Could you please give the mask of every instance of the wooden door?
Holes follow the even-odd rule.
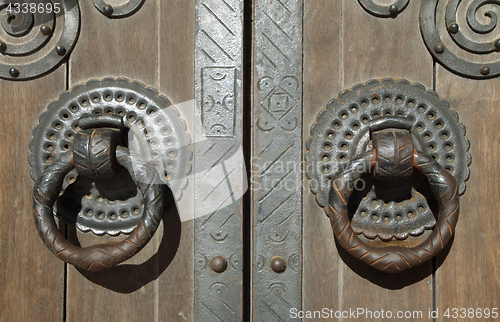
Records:
[[[0,321],[220,321],[292,321],[301,318],[305,321],[358,321],[389,320],[401,311],[407,321],[463,321],[494,320],[500,296],[499,274],[496,266],[499,217],[495,211],[499,198],[495,128],[500,118],[496,110],[500,97],[496,49],[481,55],[467,53],[454,43],[445,27],[446,1],[435,1],[437,26],[445,50],[449,49],[463,61],[476,62],[480,66],[468,74],[442,59],[433,43],[428,49],[421,33],[421,7],[425,0],[398,1],[394,14],[383,17],[362,6],[372,1],[280,0],[229,1],[145,0],[132,15],[111,19],[97,9],[92,1],[79,1],[80,20],[78,37],[69,57],[40,75],[26,80],[9,69],[16,64],[29,64],[56,49],[57,41],[48,42],[46,51],[14,58],[1,54],[0,108],[5,120],[0,135],[1,264]],[[38,237],[32,219],[32,182],[28,160],[31,132],[49,103],[65,91],[94,78],[125,77],[153,87],[176,105],[195,142],[204,123],[195,121],[196,110],[202,108],[204,69],[229,71],[234,75],[231,93],[235,99],[233,112],[235,140],[242,141],[249,172],[249,193],[232,205],[233,213],[220,212],[219,229],[231,218],[228,243],[209,237],[203,221],[183,220],[182,216],[193,216],[197,205],[196,179],[190,182],[176,208],[171,208],[151,242],[133,258],[109,272],[93,273],[78,270],[52,256]],[[402,273],[388,274],[366,266],[347,253],[335,240],[329,220],[311,192],[304,162],[312,127],[319,113],[341,92],[370,79],[405,79],[434,91],[456,111],[470,141],[470,175],[465,193],[460,197],[460,214],[454,237],[446,248],[430,261]],[[113,242],[123,237],[97,236],[59,225],[71,240],[84,246],[102,242]],[[205,262],[197,269],[199,248],[208,261],[218,255],[228,259],[227,271],[218,274]],[[467,28],[466,12],[471,0],[459,5],[457,22],[467,38],[478,37]],[[475,15],[480,24],[488,24],[490,18],[483,16],[484,10],[499,10],[494,4],[487,4]],[[498,38],[498,28],[476,39],[491,44]],[[0,39],[16,45],[17,38],[0,30]],[[394,1],[376,0],[388,10]],[[226,292],[218,292],[210,286],[224,285]],[[108,0],[115,7],[129,1]]]
[[[328,102],[356,84],[383,78],[403,79],[421,84],[449,102],[451,108],[458,112],[460,121],[465,125],[472,161],[466,191],[460,198],[460,214],[454,237],[448,246],[431,261],[406,272],[395,274],[384,273],[362,264],[348,254],[335,242],[330,223],[308,187],[304,189],[302,310],[306,311],[320,311],[324,308],[342,312],[362,309],[365,313],[337,318],[331,317],[325,320],[354,321],[378,320],[369,316],[368,310],[380,315],[380,320],[391,320],[380,312],[392,312],[394,318],[399,310],[405,312],[407,321],[445,321],[457,318],[462,321],[493,320],[492,316],[480,315],[498,306],[500,287],[495,261],[499,249],[495,244],[499,217],[495,210],[498,205],[497,172],[493,170],[496,163],[496,143],[494,127],[498,119],[497,109],[499,78],[484,79],[480,73],[481,64],[497,60],[497,53],[493,52],[487,56],[470,54],[453,43],[444,23],[446,5],[453,1],[432,1],[437,4],[436,27],[447,50],[451,51],[462,61],[477,62],[478,66],[474,76],[462,76],[450,65],[440,63],[429,53],[435,50],[433,43],[428,51],[421,33],[421,5],[427,1],[412,1],[398,14],[391,17],[378,17],[361,5],[370,1],[304,1],[304,120],[303,131],[304,145],[319,112],[326,108]],[[471,1],[463,1],[457,12],[457,20],[461,31],[470,39],[480,42],[492,41],[469,30],[464,16]],[[482,14],[492,7],[482,6],[475,18],[485,25],[490,20]],[[384,5],[385,11],[394,1],[372,1]],[[429,317],[429,311],[438,311],[438,315]],[[465,317],[463,308],[471,313]],[[319,319],[304,318],[309,322]]]
[[[154,88],[174,104],[191,101],[194,97],[193,65],[194,61],[194,1],[154,1],[147,0],[129,17],[111,19],[97,10],[92,1],[79,1],[80,18],[79,35],[70,57],[48,74],[29,80],[2,80],[0,86],[2,100],[1,109],[6,121],[2,131],[1,191],[2,258],[2,282],[0,320],[5,321],[191,321],[194,317],[193,282],[193,221],[181,221],[176,211],[168,215],[147,247],[117,270],[101,274],[79,271],[59,260],[46,249],[35,230],[32,215],[32,181],[27,160],[32,129],[38,124],[38,118],[50,102],[57,99],[62,92],[93,79],[102,79],[106,77],[123,77],[141,82]],[[83,246],[116,240],[124,237],[97,237],[90,233],[78,233],[78,240]],[[57,45],[50,41],[44,51],[16,60],[19,64],[35,61]],[[192,212],[193,196],[188,190],[177,206],[185,212]],[[184,109],[179,108],[182,117],[188,121],[188,131],[192,133],[191,104]],[[60,32],[64,17],[58,16],[54,32]],[[107,1],[116,8],[129,1]],[[4,56],[1,64],[11,63]],[[20,42],[30,41],[20,37]],[[6,8],[2,5],[2,17]],[[17,40],[10,36],[9,42]],[[74,230],[69,232],[71,238]]]

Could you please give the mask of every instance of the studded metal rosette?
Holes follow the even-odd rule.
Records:
[[[122,117],[128,132],[128,147],[132,154],[140,155],[140,159],[153,165],[160,174],[162,183],[168,184],[175,198],[179,200],[187,183],[187,177],[191,170],[192,153],[186,127],[177,110],[165,97],[159,95],[155,90],[140,83],[122,79],[107,78],[100,81],[92,80],[83,85],[75,86],[71,91],[65,92],[56,100],[49,104],[47,110],[40,118],[40,124],[33,130],[33,138],[30,143],[30,151],[29,161],[32,168],[31,175],[34,181],[41,175],[46,168],[63,154],[72,153],[75,134],[81,130],[78,124],[80,118],[91,115],[114,115]],[[112,179],[97,180],[81,177],[73,170],[65,178],[63,186],[64,192],[59,198],[57,204],[57,214],[70,224],[75,224],[81,231],[90,231],[99,235],[106,233],[112,235],[131,232],[140,220],[143,210],[143,196],[128,173],[124,171]]]
[[[39,0],[35,2],[19,0],[0,0],[2,32],[0,34],[0,77],[12,80],[17,79],[21,80],[34,78],[44,74],[54,69],[67,58],[73,48],[78,37],[80,25],[80,11],[76,0]]]
[[[397,81],[390,79],[372,80],[364,84],[355,85],[352,89],[342,92],[337,99],[332,100],[318,116],[318,122],[311,128],[311,136],[307,143],[306,160],[308,164],[307,175],[310,180],[310,187],[321,207],[327,207],[331,181],[337,173],[345,168],[350,160],[372,148],[369,130],[369,122],[383,116],[395,116],[409,119],[412,125],[411,134],[413,138],[415,149],[431,156],[457,180],[460,195],[465,192],[465,183],[469,177],[469,167],[472,158],[468,152],[469,142],[465,135],[465,128],[458,120],[458,114],[450,108],[449,104],[432,91],[427,91],[421,84],[412,84],[405,80]],[[393,238],[402,239],[421,234],[424,230],[433,228],[436,222],[425,194],[412,186],[411,196],[404,200],[389,201],[378,199],[373,186],[369,186],[371,176],[367,176],[368,191],[361,193],[358,207],[351,210],[351,220],[353,229],[357,234],[362,233],[369,238],[378,237],[386,241]],[[392,233],[387,233],[387,225],[391,225]],[[359,187],[360,192],[366,187]],[[364,229],[368,224],[371,229]]]

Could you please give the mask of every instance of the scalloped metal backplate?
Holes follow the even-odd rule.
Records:
[[[108,78],[101,80],[92,80],[83,85],[75,86],[71,91],[65,92],[56,100],[50,103],[45,113],[40,116],[39,124],[33,131],[33,137],[30,143],[30,151],[29,162],[32,167],[31,178],[35,181],[47,167],[60,155],[72,152],[72,140],[76,132],[80,130],[77,122],[82,116],[94,114],[111,114],[123,116],[127,127],[132,128],[138,141],[142,133],[146,146],[140,146],[148,151],[137,151],[156,167],[177,200],[181,198],[183,189],[187,186],[187,176],[191,170],[192,152],[190,146],[190,139],[186,131],[186,126],[175,107],[171,105],[170,101],[142,83],[121,79]],[[97,183],[77,175],[75,169],[66,176],[63,188],[65,192],[59,199],[57,205],[57,214],[70,224],[76,224],[81,231],[90,231],[99,235],[105,234],[116,235],[120,233],[130,233],[138,223],[143,211],[142,195],[132,181],[128,172],[124,171],[115,179]]]
[[[454,176],[458,183],[460,196],[465,192],[465,183],[469,177],[469,166],[472,158],[468,152],[469,142],[465,135],[465,127],[459,122],[457,113],[449,108],[449,104],[432,91],[427,91],[421,84],[412,84],[405,80],[397,81],[390,79],[372,80],[364,84],[355,85],[352,89],[342,92],[337,99],[332,100],[325,109],[319,114],[317,123],[313,125],[307,147],[306,160],[308,164],[307,175],[310,180],[310,189],[316,196],[318,204],[322,207],[328,206],[329,183],[343,166],[357,155],[368,150],[371,144],[368,126],[369,120],[386,115],[406,117],[413,121],[412,135],[416,149],[432,156],[447,170]],[[435,223],[428,206],[424,204],[425,198],[419,192],[413,191],[413,202],[389,203],[374,203],[372,193],[368,193],[361,202],[353,218],[353,229],[358,222],[357,232],[371,238],[379,237],[383,239],[397,238],[402,239],[423,233],[423,229],[416,226],[417,221],[422,223],[422,217],[427,218],[421,226],[431,230]],[[374,227],[388,223],[401,228],[390,235],[382,234],[383,228],[379,234],[372,232],[366,235],[362,228],[368,219]]]

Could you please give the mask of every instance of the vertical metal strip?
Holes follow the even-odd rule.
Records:
[[[243,5],[243,0],[196,0],[195,60],[195,127],[194,142],[195,238],[194,242],[195,262],[195,311],[196,321],[240,321],[242,317],[242,202],[241,197],[245,189],[245,170],[241,146],[242,138],[242,106]],[[211,260],[217,255],[218,263],[214,262],[217,273],[211,266]]]
[[[254,321],[291,320],[290,309],[301,309],[302,254],[301,244],[302,234],[302,34],[303,0],[255,0],[254,55],[254,88],[253,179],[254,246],[253,259],[253,317]],[[284,262],[287,267],[280,273],[283,268]]]

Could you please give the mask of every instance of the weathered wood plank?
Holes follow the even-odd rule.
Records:
[[[142,7],[130,17],[118,19],[109,19],[98,11],[94,6],[92,1],[79,2],[81,13],[81,26],[79,39],[71,56],[69,82],[70,87],[91,79],[101,79],[105,77],[126,77],[130,79],[142,81],[148,85],[155,85],[157,78],[158,60],[157,31],[158,25],[157,16],[158,0],[145,1]]]
[[[344,1],[343,27],[343,54],[344,68],[343,75],[344,88],[349,88],[357,83],[376,78],[384,78],[407,79],[411,82],[418,82],[430,89],[432,85],[432,58],[429,54],[421,38],[419,23],[420,1],[410,1],[406,9],[395,18],[381,18],[375,17],[365,11],[357,1]]]
[[[499,307],[500,291],[500,269],[498,265],[500,249],[496,244],[499,236],[500,217],[496,211],[500,200],[500,189],[498,183],[500,179],[498,152],[500,148],[497,131],[500,118],[498,107],[500,103],[500,79],[484,80],[471,80],[453,74],[440,66],[436,67],[436,89],[440,96],[448,101],[453,109],[458,112],[461,123],[465,125],[467,136],[471,143],[470,152],[472,156],[471,172],[464,196],[460,196],[460,213],[455,235],[449,252],[437,255],[439,267],[436,276],[437,307],[442,320],[447,320],[442,316],[449,307],[451,316],[457,307],[460,321],[478,321],[479,318],[461,317],[461,308],[481,309]]]
[[[303,62],[304,66],[303,77],[304,90],[303,101],[304,110],[303,117],[303,152],[308,151],[305,144],[310,135],[311,127],[317,120],[317,114],[326,108],[327,104],[331,99],[336,97],[341,90],[340,56],[341,44],[340,40],[341,12],[342,6],[340,1],[315,0],[305,1],[304,12],[304,45]],[[308,311],[320,310],[326,307],[336,310],[338,306],[337,292],[338,288],[338,266],[340,260],[338,256],[330,223],[324,212],[318,205],[314,196],[309,188],[309,182],[304,174],[303,210],[303,310]]]
[[[160,2],[159,39],[159,86],[160,92],[168,97],[177,108],[183,119],[186,123],[192,140],[194,131],[194,42],[195,0],[171,0]],[[182,223],[177,220],[170,224],[173,236],[181,236],[173,240],[178,243],[178,247],[165,253],[162,257],[173,258],[167,269],[163,272],[158,282],[159,294],[158,311],[159,321],[194,321],[194,248],[193,221],[194,207],[193,176],[190,176],[188,185],[181,199],[177,204],[178,214],[173,215],[181,217]],[[169,225],[166,219],[164,224]]]
[[[0,289],[0,302],[2,306],[0,313],[0,321],[62,321],[64,304],[64,264],[47,249],[39,237],[34,224],[32,212],[32,192],[33,182],[30,177],[30,168],[27,158],[29,153],[28,144],[32,136],[31,131],[38,122],[38,115],[44,111],[49,102],[55,99],[66,86],[66,66],[64,64],[53,72],[36,80],[15,82],[0,80],[0,110],[3,122],[0,134],[0,154],[2,158],[0,169],[0,210],[1,243],[0,256],[1,260],[0,281],[2,285]]]
[[[412,82],[419,82],[429,89],[432,88],[432,60],[421,39],[419,28],[419,17],[420,1],[411,1],[406,9],[395,18],[377,18],[366,12],[357,1],[344,1],[343,22],[343,89],[349,88],[357,83],[362,83],[375,78],[385,78],[406,79]],[[373,311],[392,311],[394,316],[398,310],[421,311],[425,314],[432,305],[432,262],[400,274],[385,274],[361,264],[337,246],[343,260],[339,268],[339,291],[337,295],[340,308],[344,310],[362,308]],[[369,316],[359,316],[365,320],[370,320]],[[343,321],[354,320],[349,318]]]
[[[117,77],[121,76],[153,86],[157,85],[158,61],[158,1],[147,0],[140,9],[130,17],[119,19],[109,19],[98,11],[91,1],[80,2],[82,22],[80,37],[70,60],[69,87],[92,79],[101,79],[105,77]],[[152,321],[157,320],[158,284],[161,243],[163,230],[161,226],[150,243],[134,257],[123,264],[106,272],[95,274],[80,272],[69,265],[67,276],[67,321],[75,321],[100,319],[107,321]],[[78,238],[82,246],[125,238],[124,236],[114,237],[97,237],[89,233],[78,233]]]

